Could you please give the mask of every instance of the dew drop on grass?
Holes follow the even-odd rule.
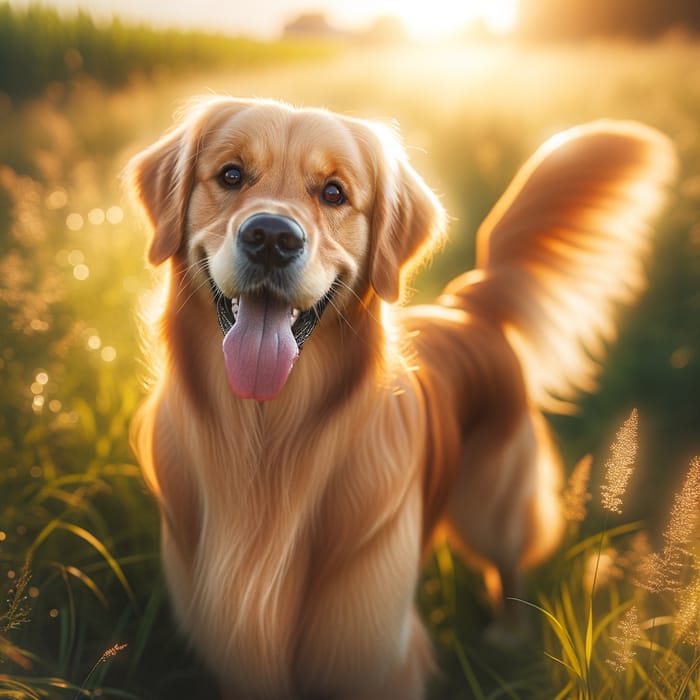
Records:
[[[82,229],[84,223],[84,219],[79,213],[73,212],[68,215],[66,219],[66,225],[69,230],[76,232]]]
[[[63,188],[59,188],[52,191],[46,198],[46,205],[49,210],[57,210],[66,206],[68,199],[67,192]]]
[[[79,264],[84,262],[85,257],[83,251],[78,249],[74,249],[68,253],[67,260],[70,265],[75,266]]]
[[[124,217],[123,211],[120,207],[115,205],[108,208],[106,212],[106,220],[111,224],[118,224],[122,222]]]
[[[84,264],[79,264],[74,267],[73,274],[76,279],[80,281],[86,280],[89,276],[90,272],[88,267]]]
[[[106,216],[104,210],[97,208],[93,208],[88,214],[88,219],[90,223],[97,226],[101,225],[105,222]]]

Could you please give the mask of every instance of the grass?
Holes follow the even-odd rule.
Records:
[[[280,41],[272,43],[195,31],[157,30],[148,26],[126,23],[116,17],[109,22],[97,24],[87,12],[82,11],[68,17],[49,7],[37,3],[22,10],[13,9],[8,1],[0,4],[0,65],[15,67],[0,73],[0,91],[16,98],[34,97],[50,86],[60,91],[65,81],[81,77],[89,77],[110,88],[126,84],[137,73],[150,80],[154,75],[169,76],[215,67],[223,67],[232,72],[268,65],[304,60],[320,60],[337,53],[329,42]]]
[[[652,549],[642,523],[604,523],[601,530],[588,537],[580,537],[591,491],[569,482],[577,497],[567,501],[570,526],[565,547],[545,571],[539,572],[536,599],[517,601],[531,611],[533,647],[485,652],[476,639],[464,632],[473,621],[465,622],[456,612],[460,575],[448,550],[437,549],[431,570],[423,586],[424,605],[440,648],[454,669],[451,679],[462,673],[462,690],[457,690],[453,680],[435,683],[434,698],[561,698],[587,700],[606,698],[623,700],[700,698],[700,554],[696,546],[700,513],[700,458],[692,459],[684,481],[676,494],[663,537],[663,545],[657,552]],[[626,469],[635,462],[630,459],[638,444],[627,422],[622,430],[628,450],[622,457],[613,444],[598,505],[615,518],[622,515],[626,484],[617,481],[621,464]],[[503,678],[504,652],[517,670]],[[610,484],[616,482],[614,502],[609,502]]]
[[[133,317],[140,296],[153,282],[144,262],[145,235],[119,189],[119,173],[128,157],[167,127],[178,100],[212,89],[243,95],[265,95],[400,122],[415,165],[442,196],[454,218],[451,245],[415,282],[417,300],[429,298],[451,277],[471,265],[474,230],[527,154],[557,129],[600,116],[641,119],[666,131],[678,145],[682,168],[673,204],[659,226],[648,291],[636,310],[624,316],[621,336],[602,372],[600,393],[582,398],[579,416],[552,419],[571,470],[571,520],[568,540],[553,560],[532,574],[524,601],[532,626],[532,640],[524,649],[491,650],[481,642],[488,616],[479,579],[443,546],[438,546],[423,578],[418,597],[436,644],[442,671],[431,688],[435,699],[699,697],[697,523],[688,519],[697,511],[697,403],[699,370],[700,242],[700,47],[689,44],[622,45],[593,44],[553,49],[500,48],[343,52],[303,65],[281,54],[272,62],[223,71],[201,65],[196,72],[159,76],[158,70],[127,70],[116,84],[94,71],[87,50],[77,74],[38,78],[32,100],[16,92],[0,104],[0,330],[0,593],[0,698],[214,698],[212,680],[174,631],[158,567],[158,516],[128,446],[128,421],[142,397],[143,366]],[[638,407],[637,452],[616,513],[604,509],[597,491],[606,481],[615,431],[633,406]]]

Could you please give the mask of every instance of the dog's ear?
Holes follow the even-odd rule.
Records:
[[[154,232],[148,252],[148,258],[152,265],[159,265],[176,253],[183,242],[186,216],[194,179],[198,156],[203,147],[203,139],[206,131],[211,127],[210,122],[215,115],[225,118],[235,115],[249,106],[249,101],[226,97],[194,98],[185,108],[178,124],[155,143],[132,158],[126,167],[125,174],[126,185],[137,197],[149,218]]]
[[[153,228],[153,234],[148,251],[148,258],[151,264],[159,265],[172,256],[179,248],[183,239],[186,212],[194,176],[198,138],[189,122],[185,121],[145,150],[133,157],[127,166],[127,184],[139,199]]]
[[[380,143],[377,164],[375,201],[372,222],[372,235],[370,267],[370,282],[379,296],[386,301],[392,303],[400,299],[407,276],[444,237],[446,225],[446,213],[437,198],[409,163],[404,149],[393,132],[386,128],[374,125],[372,128]]]

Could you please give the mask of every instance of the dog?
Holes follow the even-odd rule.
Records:
[[[644,263],[650,244],[650,223],[659,210],[675,167],[674,151],[666,136],[635,122],[599,121],[569,130],[548,140],[522,168],[477,232],[476,267],[450,283],[434,305],[405,305],[408,276],[443,242],[448,218],[438,198],[414,170],[395,130],[385,125],[272,101],[211,97],[194,103],[167,134],[128,163],[128,179],[153,229],[147,256],[153,267],[169,263],[150,356],[161,356],[152,391],[134,420],[134,446],[162,514],[162,561],[175,614],[184,632],[218,677],[224,698],[370,700],[423,698],[433,666],[429,640],[413,604],[422,560],[438,532],[480,568],[505,621],[509,616],[507,599],[520,593],[522,570],[547,558],[560,541],[562,468],[542,411],[568,411],[578,391],[593,391],[600,358],[615,335],[615,308],[631,303],[645,284]]]

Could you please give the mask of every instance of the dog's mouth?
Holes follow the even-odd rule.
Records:
[[[337,283],[333,284],[329,290],[315,305],[307,309],[297,309],[271,292],[263,290],[233,298],[227,297],[210,277],[219,325],[224,335],[223,348],[228,381],[232,391],[242,398],[251,398],[261,401],[273,399],[284,386],[301,349],[316,328],[324,311],[336,293]]]

